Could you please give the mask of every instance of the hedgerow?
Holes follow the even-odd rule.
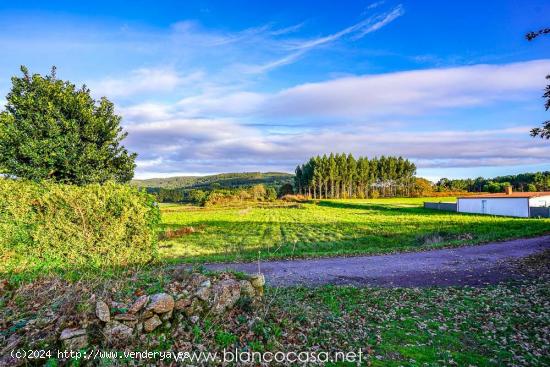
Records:
[[[160,213],[152,196],[131,186],[112,183],[77,186],[45,182],[39,183],[7,179],[0,179],[0,275],[20,276],[32,274],[43,274],[55,271],[69,271],[100,270],[105,271],[126,265],[146,263],[155,259],[158,253],[156,227],[160,219]]]

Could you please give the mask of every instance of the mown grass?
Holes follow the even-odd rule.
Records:
[[[160,242],[160,253],[163,260],[179,262],[228,261],[244,261],[258,259],[258,250],[262,259],[389,253],[403,251],[412,251],[449,246],[454,246],[544,234],[550,231],[550,219],[530,219],[462,214],[422,209],[423,201],[454,201],[454,198],[396,198],[392,199],[353,200],[324,200],[303,204],[242,205],[238,207],[225,207],[204,208],[171,205],[162,208],[162,225],[164,230],[187,226],[195,228],[197,232]]]

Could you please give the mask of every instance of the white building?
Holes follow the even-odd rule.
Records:
[[[550,192],[512,192],[511,187],[504,193],[473,195],[475,196],[459,197],[457,200],[457,212],[496,215],[519,217],[530,217],[530,207],[550,207]]]

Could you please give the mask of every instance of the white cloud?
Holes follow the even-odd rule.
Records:
[[[171,117],[171,112],[173,109],[171,105],[162,104],[156,103],[143,103],[141,104],[133,105],[126,107],[118,107],[116,112],[122,115],[127,121],[139,122],[161,120],[167,119]]]
[[[222,88],[221,90],[210,91],[205,93],[184,98],[177,103],[178,112],[183,116],[203,116],[222,115],[242,116],[246,114],[252,114],[256,113],[258,109],[264,101],[264,97],[262,94],[250,92],[232,92]]]
[[[184,77],[180,76],[180,74],[171,68],[164,68],[142,68],[134,70],[124,77],[112,78],[103,79],[96,83],[92,83],[92,87],[94,94],[103,96],[104,95],[111,97],[125,97],[138,94],[146,94],[158,92],[168,92],[172,91],[177,87],[187,83],[195,82],[201,79],[205,75],[201,72],[194,72]]]
[[[519,100],[527,93],[531,93],[543,88],[544,81],[543,77],[550,69],[550,60],[537,60],[501,65],[479,65],[450,68],[419,70],[382,74],[347,77],[324,82],[304,84],[282,91],[266,99],[266,103],[262,108],[272,114],[288,117],[315,117],[362,118],[376,116],[399,115],[409,115],[436,109],[485,105],[498,100]]]
[[[539,60],[498,65],[490,65],[486,64],[448,68],[439,68],[357,76],[348,76],[315,83],[307,83],[272,93],[261,93],[231,88],[210,88],[205,92],[185,97],[174,107],[182,116],[197,117],[211,116],[240,118],[275,119],[289,124],[296,119],[319,119],[319,121],[369,121],[386,118],[416,115],[438,110],[454,110],[461,108],[480,106],[487,106],[499,101],[520,101],[538,94],[544,87],[544,77],[550,69],[550,60]]]
[[[144,153],[138,159],[138,177],[151,176],[148,172],[153,171],[165,176],[184,171],[203,173],[268,169],[291,171],[295,165],[310,156],[329,152],[351,152],[356,155],[378,156],[383,155],[402,155],[411,159],[421,168],[442,167],[462,167],[507,166],[537,164],[550,164],[550,147],[545,141],[528,138],[529,127],[523,126],[511,128],[476,130],[400,131],[389,134],[383,127],[373,128],[358,128],[347,131],[337,131],[330,129],[304,132],[270,133],[226,119],[175,119],[128,126],[128,148]]]

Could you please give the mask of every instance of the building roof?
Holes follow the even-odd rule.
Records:
[[[481,194],[477,195],[459,197],[459,199],[466,199],[489,198],[532,198],[546,196],[550,196],[550,191],[546,192],[513,192],[508,194],[506,193]]]

